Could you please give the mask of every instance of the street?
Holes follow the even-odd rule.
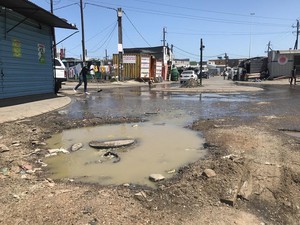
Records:
[[[299,86],[290,86],[286,81],[244,82],[236,84],[221,77],[214,77],[203,81],[203,87],[181,89],[178,83],[164,82],[149,89],[148,84],[100,84],[102,92],[98,93],[98,84],[88,84],[90,95],[73,92],[74,82],[67,82],[59,94],[71,98],[70,104],[56,110],[11,122],[1,123],[0,134],[1,139],[0,164],[0,193],[1,199],[0,224],[180,224],[298,224],[300,212],[300,191],[299,187],[300,173],[300,165],[299,138],[288,133],[299,133],[300,111]],[[208,153],[205,157],[177,169],[173,177],[156,183],[156,188],[138,185],[129,182],[121,185],[104,185],[100,183],[86,184],[70,178],[56,180],[50,179],[51,168],[47,168],[44,161],[49,148],[45,143],[48,138],[65,130],[86,127],[93,127],[106,124],[141,123],[147,121],[160,124],[165,121],[169,123],[182,123],[183,127],[199,132],[205,140],[203,146]],[[165,138],[172,142],[172,134],[166,134]],[[119,173],[126,173],[125,169]]]

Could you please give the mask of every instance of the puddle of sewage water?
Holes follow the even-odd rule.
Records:
[[[77,181],[89,183],[98,183],[103,185],[131,183],[140,185],[155,186],[148,178],[150,174],[157,173],[161,174],[169,179],[173,174],[167,173],[172,170],[177,171],[178,168],[189,163],[196,161],[205,155],[205,151],[203,148],[204,139],[200,137],[200,133],[187,129],[177,125],[164,123],[147,123],[132,124],[110,125],[69,130],[63,132],[55,135],[47,141],[49,148],[63,148],[67,149],[75,143],[84,143],[83,148],[75,152],[68,154],[61,154],[47,159],[46,161],[52,174],[52,179],[58,179],[69,178]],[[99,150],[89,147],[88,143],[93,140],[111,140],[120,138],[128,138],[137,140],[137,143],[130,147],[114,150],[121,158],[120,162],[114,163],[110,160],[103,160],[103,154],[108,150]],[[100,163],[99,160],[104,162]]]

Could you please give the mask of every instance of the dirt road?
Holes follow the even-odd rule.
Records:
[[[230,83],[230,92],[248,90],[243,95],[249,96],[241,105],[233,104],[230,100],[230,95],[226,95],[226,100],[220,101],[220,96],[212,96],[218,100],[209,100],[198,109],[194,103],[190,105],[186,101],[182,107],[189,109],[191,114],[196,115],[201,111],[203,116],[198,117],[189,127],[202,133],[206,140],[205,146],[209,153],[205,158],[179,169],[174,178],[159,183],[155,189],[128,184],[113,186],[90,185],[77,183],[70,180],[52,180],[48,178],[48,169],[42,162],[49,149],[44,141],[53,134],[66,129],[112,123],[122,123],[144,120],[138,110],[132,115],[126,107],[123,112],[105,114],[109,109],[102,109],[97,113],[77,113],[76,107],[88,103],[84,95],[76,96],[72,93],[72,84],[65,86],[63,93],[73,98],[65,113],[62,109],[37,116],[0,124],[0,224],[170,224],[290,224],[299,224],[300,216],[300,139],[289,135],[285,131],[299,132],[300,117],[298,109],[299,105],[299,88],[282,84],[262,101],[251,100],[254,93],[271,84],[249,84],[235,88],[235,84]],[[130,98],[134,92],[130,89],[121,92],[118,87],[109,86],[100,100],[104,104],[104,99],[116,95]],[[161,111],[168,111],[170,106],[174,107],[172,98],[160,98],[159,106]],[[157,93],[173,91],[178,93],[184,91],[157,85],[150,93]],[[206,81],[207,92],[214,92],[212,87],[214,80]],[[153,104],[148,103],[147,107],[143,105],[139,108],[152,110]],[[287,103],[290,98],[294,99],[294,107]],[[213,89],[218,92],[223,83]],[[229,113],[217,111],[217,109],[226,109]],[[276,96],[277,90],[283,90],[282,94]],[[197,92],[191,88],[185,92]],[[183,104],[181,99],[176,107]],[[252,85],[257,86],[250,92]],[[224,87],[221,92],[226,92]]]

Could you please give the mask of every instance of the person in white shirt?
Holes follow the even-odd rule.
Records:
[[[95,67],[94,64],[96,63],[93,63],[91,64],[89,70],[90,68],[90,75],[91,75],[93,80],[95,80],[95,69],[94,71]]]

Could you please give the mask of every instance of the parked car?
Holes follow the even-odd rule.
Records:
[[[198,78],[198,77],[194,70],[186,70],[182,72],[180,76],[180,82],[181,84],[191,79],[197,80]]]
[[[210,77],[208,72],[202,72],[202,78],[209,79],[209,77]]]
[[[202,78],[209,79],[210,76],[208,71],[202,71]],[[197,74],[198,76],[200,79],[200,72],[199,70]]]
[[[61,87],[62,82],[66,81],[67,79],[67,75],[65,66],[62,61],[58,58],[55,58],[55,62],[54,68],[55,68],[54,72],[55,84],[55,92],[57,93],[58,91]]]

